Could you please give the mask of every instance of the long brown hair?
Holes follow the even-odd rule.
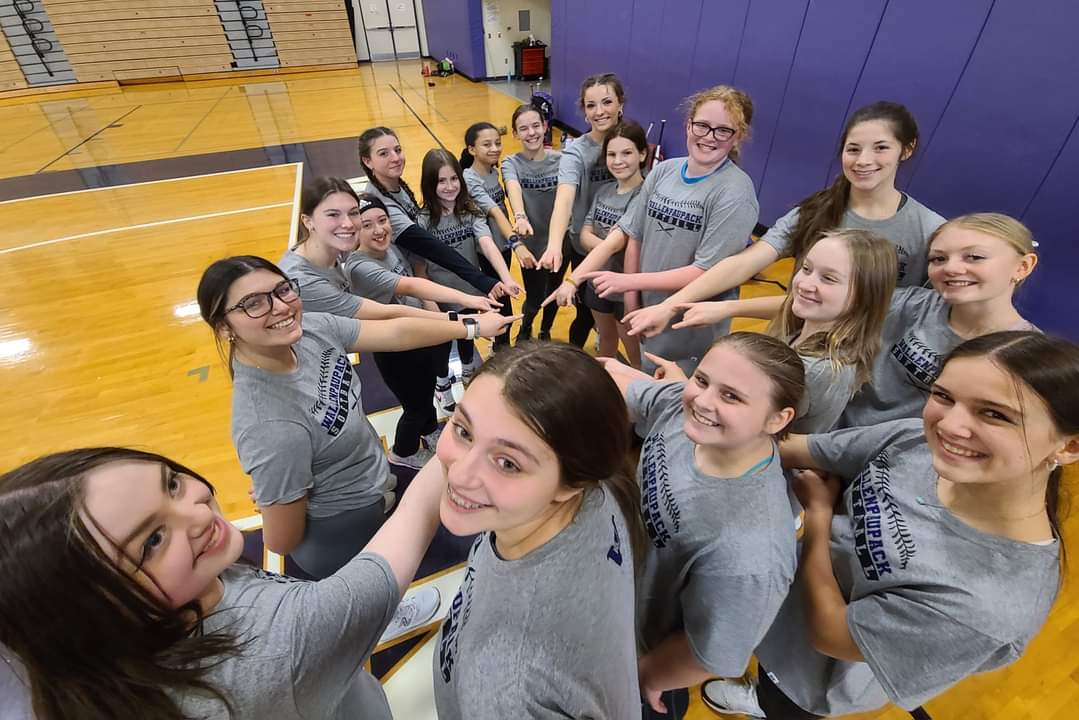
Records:
[[[311,184],[304,187],[301,193],[300,208],[301,215],[311,217],[317,208],[325,199],[334,194],[341,193],[351,196],[359,205],[359,197],[347,180],[335,177],[322,176],[315,179]],[[296,245],[304,243],[309,238],[309,232],[303,222],[298,222],[297,227]]]
[[[461,221],[471,215],[483,217],[483,213],[469,195],[461,166],[457,159],[448,151],[441,149],[432,149],[425,154],[422,165],[421,176],[421,195],[423,200],[422,207],[429,215],[432,228],[437,227],[444,211],[437,195],[438,175],[442,168],[448,166],[452,168],[459,180],[460,190],[455,201],[453,212]]]
[[[186,474],[214,489],[202,476],[163,456],[131,449],[106,447],[72,450],[41,457],[0,476],[0,642],[16,654],[29,675],[34,715],[42,720],[136,718],[154,720],[181,720],[185,717],[170,696],[198,694],[219,698],[233,714],[226,694],[205,680],[210,668],[240,653],[246,643],[227,631],[203,634],[201,608],[196,600],[180,608],[170,608],[116,565],[91,534],[92,519],[83,511],[86,474],[108,463],[129,461],[164,464],[176,472]]]
[[[874,360],[880,348],[880,337],[896,282],[897,272],[897,256],[895,248],[889,241],[868,231],[859,229],[842,229],[825,232],[813,245],[827,238],[842,240],[848,249],[851,261],[851,273],[847,308],[828,331],[814,334],[796,349],[799,354],[811,357],[827,357],[836,371],[845,364],[855,368],[855,391],[870,379]],[[794,285],[792,281],[779,313],[769,325],[767,333],[787,341],[802,329],[804,321],[793,313]],[[800,272],[811,245],[799,259],[795,272]]]
[[[358,153],[361,160],[361,168],[371,185],[385,196],[390,196],[390,192],[377,178],[373,172],[363,160],[370,159],[372,145],[379,137],[392,136],[400,142],[396,132],[390,128],[383,126],[378,126],[365,130],[358,138]],[[406,193],[414,204],[419,205],[411,188],[402,177],[399,181],[401,189]]]
[[[1064,436],[1079,436],[1079,346],[1067,340],[1029,331],[1002,331],[976,337],[960,344],[945,358],[944,365],[954,359],[984,357],[1019,383],[1028,387],[1043,401],[1057,431]],[[1063,467],[1058,466],[1049,473],[1045,500],[1049,520],[1056,535],[1060,537],[1060,517],[1066,508],[1061,490]],[[1061,557],[1063,562],[1063,544],[1061,544]]]
[[[584,489],[603,486],[617,502],[626,522],[635,559],[639,563],[644,557],[646,537],[640,511],[640,491],[629,458],[630,423],[627,409],[621,393],[612,378],[597,361],[579,348],[566,343],[526,342],[499,352],[482,365],[475,376],[492,375],[503,381],[502,395],[525,424],[551,447],[559,460],[561,483],[567,487]]]
[[[797,222],[789,238],[790,255],[796,259],[802,257],[810,244],[825,231],[839,227],[848,205],[851,185],[842,170],[832,185],[807,197],[798,204],[799,213]],[[919,129],[913,116],[907,108],[899,103],[880,101],[857,109],[847,122],[841,135],[837,155],[841,159],[849,134],[855,126],[867,121],[882,121],[888,123],[902,148],[901,162],[913,155],[919,141]]]

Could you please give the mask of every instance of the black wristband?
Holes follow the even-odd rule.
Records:
[[[458,311],[452,310],[447,312],[449,321],[458,321],[459,317]]]

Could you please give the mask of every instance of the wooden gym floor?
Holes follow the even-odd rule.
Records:
[[[212,260],[235,253],[280,258],[294,229],[300,183],[321,174],[361,175],[354,140],[364,128],[384,124],[397,130],[408,155],[406,178],[417,189],[422,154],[439,143],[458,153],[466,126],[481,119],[506,126],[518,101],[496,88],[457,77],[423,79],[418,61],[298,75],[143,85],[0,101],[0,285],[5,292],[0,319],[0,364],[5,378],[0,403],[0,434],[5,438],[4,469],[44,453],[74,446],[105,444],[135,445],[176,457],[206,475],[217,486],[222,506],[231,519],[250,524],[253,511],[229,436],[230,386],[209,331],[199,319],[194,294],[200,273]],[[1019,663],[1003,671],[969,680],[927,706],[936,720],[1064,720],[1079,717],[1077,564],[1071,561],[1067,582],[1048,624]],[[374,658],[398,718],[431,717],[430,676],[432,626]],[[361,362],[365,405],[382,433],[393,432],[392,400],[368,363]],[[455,591],[460,569],[443,559],[422,582],[440,586],[444,610]],[[1074,559],[1079,521],[1074,512],[1063,528]],[[899,720],[908,713],[892,708],[860,717]],[[565,338],[571,311],[561,310],[554,335]],[[695,700],[690,719],[717,717]],[[773,292],[772,286],[750,284],[746,293]],[[516,152],[517,142],[507,135],[503,151]]]

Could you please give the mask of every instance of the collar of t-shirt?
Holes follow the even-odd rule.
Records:
[[[719,165],[719,166],[709,173],[703,176],[691,177],[687,176],[688,164],[688,158],[684,161],[680,170],[681,179],[684,183],[692,185],[700,182],[708,178],[717,173],[724,168],[726,164],[730,161],[730,157],[728,155]]]

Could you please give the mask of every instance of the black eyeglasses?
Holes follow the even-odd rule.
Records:
[[[288,279],[279,283],[270,291],[250,294],[241,299],[237,304],[225,310],[225,315],[238,309],[243,311],[249,318],[256,319],[266,316],[272,310],[273,296],[286,303],[296,300],[299,296],[299,283],[293,279]]]
[[[724,126],[712,127],[706,123],[698,121],[691,121],[690,128],[693,135],[700,138],[707,137],[710,133],[717,141],[724,142],[729,140],[736,134],[737,130]]]

